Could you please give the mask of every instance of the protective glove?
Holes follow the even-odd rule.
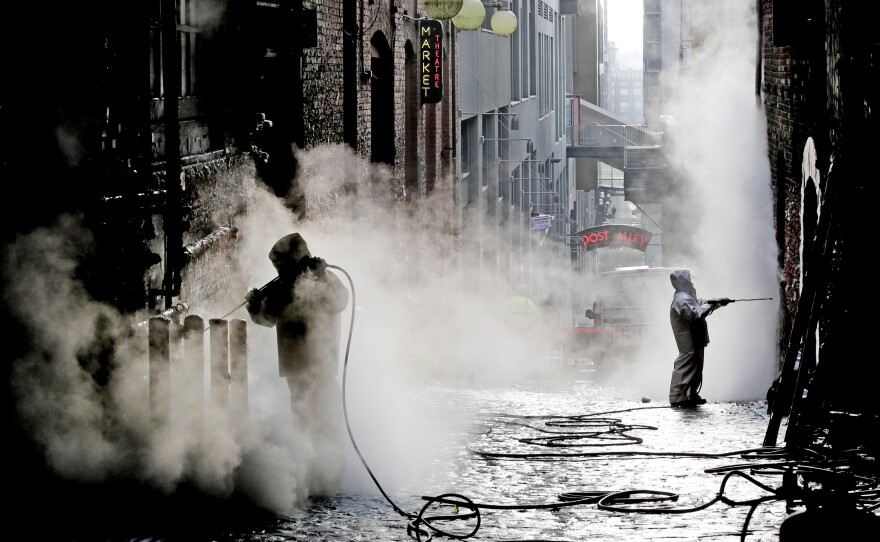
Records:
[[[714,306],[725,306],[732,302],[730,298],[725,297],[723,298],[714,298],[707,300],[707,303]]]
[[[307,268],[316,274],[320,275],[326,270],[327,266],[326,262],[323,258],[317,257],[310,257],[307,263]]]
[[[726,297],[722,298],[721,297],[720,304],[721,306],[725,306],[729,304],[729,303],[733,301],[729,298]]]
[[[264,293],[261,290],[257,288],[252,288],[245,296],[245,300],[249,302],[260,303],[264,297]]]
[[[265,296],[265,293],[259,289],[253,288],[245,294],[245,299],[247,303],[248,310],[253,311],[258,311],[261,304]]]

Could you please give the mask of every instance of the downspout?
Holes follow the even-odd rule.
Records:
[[[762,56],[763,34],[763,23],[762,0],[756,0],[757,29],[756,58],[755,89],[756,99],[760,100],[761,94],[762,68]]]
[[[364,45],[363,41],[364,39],[364,14],[365,8],[363,0],[361,0],[360,5],[359,23],[358,42],[360,61],[360,75],[363,81],[364,74],[366,73],[365,66]]]
[[[458,218],[457,220],[459,205],[457,184],[461,181],[459,158],[459,151],[458,147],[459,143],[458,132],[460,129],[460,117],[457,98],[458,94],[457,79],[456,75],[458,66],[457,47],[457,34],[455,29],[450,20],[449,24],[450,36],[450,78],[452,89],[450,117],[452,126],[451,156],[452,160],[452,177],[453,181],[452,185],[453,213],[452,215],[456,220],[454,231],[455,235],[459,234],[460,224]]]
[[[165,165],[165,200],[163,222],[165,236],[165,251],[163,291],[165,299],[165,308],[170,309],[174,306],[173,299],[180,291],[180,276],[182,257],[182,222],[180,214],[182,210],[181,193],[181,167],[179,121],[179,109],[180,83],[178,27],[176,0],[162,0],[161,8],[162,36],[163,49],[162,56],[162,64],[165,145],[164,143]]]

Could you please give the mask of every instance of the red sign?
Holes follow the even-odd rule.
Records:
[[[589,251],[604,247],[613,248],[632,248],[644,252],[653,234],[649,231],[641,228],[618,224],[606,224],[582,230],[574,235],[581,237],[585,249]]]
[[[442,97],[442,26],[440,22],[435,20],[424,20],[419,23],[419,40],[420,44],[419,53],[419,64],[420,68],[419,79],[422,103],[438,103]]]

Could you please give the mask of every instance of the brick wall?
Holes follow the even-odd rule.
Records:
[[[303,9],[313,9],[317,10],[318,38],[318,47],[304,49],[303,70],[303,108],[304,138],[306,148],[325,143],[337,143],[343,141],[343,115],[342,82],[344,77],[357,77],[357,73],[348,74],[343,72],[343,39],[342,2],[335,0],[324,0],[313,2],[303,2]]]
[[[434,179],[427,181],[426,176],[430,174],[436,177],[442,170],[435,165],[442,163],[441,154],[450,144],[449,130],[454,127],[438,122],[426,127],[426,116],[443,112],[445,118],[449,118],[448,99],[441,104],[421,105],[415,108],[407,108],[406,50],[418,50],[418,19],[424,14],[423,5],[404,0],[357,0],[363,10],[363,33],[360,37],[356,68],[349,73],[344,72],[342,39],[344,39],[343,26],[342,0],[324,0],[304,3],[304,9],[316,9],[318,14],[318,47],[305,49],[303,86],[304,104],[303,119],[306,148],[329,143],[338,143],[344,141],[342,82],[344,78],[356,78],[358,82],[357,101],[357,155],[366,160],[371,156],[370,129],[372,118],[371,106],[373,89],[369,78],[362,77],[362,72],[371,72],[371,36],[381,33],[391,48],[394,73],[393,98],[394,107],[393,118],[387,120],[393,125],[395,154],[391,182],[396,191],[404,186],[405,169],[406,125],[407,121],[416,123],[417,144],[418,194],[424,195],[428,186],[433,185]],[[447,84],[445,95],[451,97],[454,89]],[[407,111],[417,114],[416,118],[407,119]],[[447,151],[445,161],[450,162],[452,154]],[[427,137],[426,129],[432,129],[432,137]],[[448,52],[451,37],[446,33]],[[437,142],[427,146],[426,138]],[[451,63],[445,66],[447,74],[452,67]],[[358,29],[361,24],[361,16],[358,12]],[[447,20],[445,27],[452,27]]]
[[[230,280],[236,270],[229,268],[238,260],[234,256],[236,237],[235,221],[239,216],[247,213],[255,186],[255,177],[253,161],[249,155],[219,152],[187,157],[188,164],[182,168],[183,180],[185,186],[184,219],[187,225],[183,235],[185,263],[181,273],[181,291],[178,299],[195,307],[206,302],[221,302],[228,298],[231,287]],[[164,233],[161,222],[158,218],[154,223],[156,236],[152,241],[151,251],[164,255]],[[162,269],[156,268],[151,277],[151,288],[160,289],[162,284]]]
[[[788,35],[798,35],[798,26],[806,23],[799,20],[797,12],[774,12],[775,0],[762,0],[761,34],[762,38],[763,100],[767,121],[768,152],[771,169],[771,181],[775,198],[775,222],[779,256],[780,281],[783,310],[783,332],[786,333],[796,310],[800,288],[801,262],[801,231],[802,167],[804,151],[808,138],[812,138],[816,146],[817,166],[820,173],[826,171],[830,154],[825,117],[825,64],[824,51],[815,45],[825,37],[813,29],[802,28],[799,33],[811,32],[809,39],[801,39],[795,44],[781,42],[781,36],[774,34],[774,28],[789,27]],[[780,348],[785,349],[787,337],[781,337]],[[788,18],[782,22],[778,19],[783,16]]]
[[[876,379],[856,375],[877,373],[876,365],[854,351],[860,349],[874,318],[871,306],[863,300],[865,280],[873,266],[873,250],[863,246],[864,233],[875,229],[871,211],[864,211],[873,201],[874,176],[864,173],[874,170],[874,137],[877,131],[875,110],[877,99],[876,22],[880,9],[875,3],[855,3],[842,0],[762,0],[762,31],[763,91],[772,178],[776,200],[776,222],[785,323],[793,323],[801,287],[799,277],[806,262],[813,269],[813,263],[801,256],[812,240],[801,243],[801,216],[811,217],[804,224],[828,221],[827,240],[822,246],[828,259],[808,273],[810,290],[817,292],[816,303],[810,309],[811,324],[817,322],[819,338],[819,358],[816,379],[824,372],[826,398],[832,398],[844,405],[863,399],[872,405],[871,390],[856,394],[852,390]],[[803,202],[805,148],[810,138],[815,147],[815,182],[822,191],[820,216]],[[780,347],[787,347],[788,336],[782,338]]]

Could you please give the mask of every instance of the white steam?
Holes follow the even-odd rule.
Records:
[[[680,123],[675,132],[675,155],[670,159],[682,168],[676,181],[688,183],[672,203],[687,221],[683,234],[693,236],[694,252],[683,255],[664,255],[664,266],[688,266],[693,271],[698,297],[769,298],[773,301],[738,302],[720,309],[708,318],[710,343],[707,348],[702,395],[711,400],[733,401],[763,399],[775,374],[779,298],[776,270],[776,247],[773,232],[772,201],[764,114],[755,95],[755,49],[758,35],[753,3],[741,1],[724,3],[696,2],[693,17],[695,44],[693,55],[682,74],[674,96],[664,96],[664,114],[670,114]],[[643,381],[651,397],[665,399],[676,350],[669,326],[658,331],[650,355],[654,359],[662,355],[663,361],[659,366],[651,359],[651,379]],[[671,302],[673,288],[669,285],[667,299]]]
[[[343,316],[335,390],[304,377],[295,393],[297,413],[293,415],[287,382],[279,376],[275,330],[248,323],[248,412],[225,407],[210,397],[209,332],[205,334],[204,373],[194,372],[181,361],[181,349],[172,342],[170,418],[157,426],[151,408],[147,326],[135,326],[113,308],[90,299],[77,274],[94,241],[77,217],[61,216],[56,226],[21,236],[6,247],[2,263],[8,303],[27,329],[29,352],[13,362],[11,383],[18,415],[44,453],[46,463],[63,478],[87,481],[134,480],[169,493],[186,484],[219,498],[242,492],[261,506],[288,514],[299,510],[310,496],[343,492],[377,492],[346,434],[340,397],[343,369],[347,369],[348,419],[363,458],[387,490],[412,482],[434,468],[442,447],[437,442],[454,433],[453,427],[442,427],[444,413],[430,413],[418,398],[425,385],[443,380],[478,385],[485,379],[517,377],[523,369],[539,374],[541,346],[529,347],[522,337],[505,334],[502,325],[507,278],[482,275],[493,288],[477,293],[453,257],[458,235],[447,227],[449,194],[440,187],[420,211],[388,196],[386,171],[371,171],[344,146],[327,145],[299,155],[304,175],[298,184],[310,206],[307,219],[293,215],[282,200],[260,187],[249,197],[249,212],[238,224],[241,260],[228,268],[240,276],[217,278],[235,285],[224,299],[186,300],[190,313],[208,320],[233,310],[228,319],[250,320],[243,308],[235,309],[248,289],[263,285],[276,275],[267,255],[274,242],[291,232],[301,232],[313,254],[345,270],[331,269],[354,295]],[[349,358],[344,360],[352,312],[356,317]],[[107,381],[100,385],[101,367],[109,369]]]
[[[303,390],[303,411],[315,417],[292,416],[287,382],[279,376],[275,330],[248,323],[248,418],[207,401],[201,410],[188,394],[175,393],[171,422],[156,429],[151,418],[145,336],[129,336],[129,325],[113,309],[90,299],[76,277],[76,259],[91,249],[89,235],[74,217],[61,217],[58,226],[23,236],[6,248],[3,270],[9,304],[29,329],[30,353],[14,361],[12,381],[18,412],[45,453],[47,463],[62,476],[89,481],[124,477],[170,491],[186,481],[215,496],[241,491],[263,506],[286,513],[298,509],[310,495],[376,491],[340,424],[330,427],[313,421],[331,413],[341,419],[339,396],[331,390]],[[387,173],[369,168],[343,145],[327,145],[298,155],[304,173],[297,184],[307,203],[306,216],[294,216],[282,200],[260,188],[251,196],[249,212],[237,225],[242,246],[233,289],[226,300],[189,300],[191,312],[210,319],[241,303],[247,290],[264,284],[276,276],[267,254],[276,240],[294,231],[302,234],[313,254],[347,271],[331,270],[355,296],[342,316],[338,384],[347,368],[347,413],[358,446],[375,475],[389,489],[414,481],[432,467],[443,447],[434,445],[454,432],[436,424],[444,417],[419,401],[419,391],[432,382],[462,382],[479,387],[484,382],[543,376],[552,366],[540,357],[547,352],[546,337],[515,335],[504,330],[504,300],[512,289],[507,276],[492,276],[491,265],[477,270],[456,258],[462,238],[447,226],[452,212],[446,180],[417,209],[388,196]],[[738,2],[725,17],[694,17],[706,34],[670,112],[688,128],[680,137],[681,161],[695,182],[681,208],[692,209],[692,229],[703,253],[698,261],[683,262],[694,270],[700,296],[777,297],[769,178],[763,120],[754,95],[755,21],[747,2]],[[743,302],[724,307],[711,316],[703,395],[712,400],[760,399],[772,379],[776,348],[777,302]],[[650,345],[651,366],[629,376],[652,397],[666,398],[675,350],[669,327],[662,327]],[[552,285],[536,301],[566,299],[564,274],[552,261],[548,269],[535,269],[532,284]],[[101,351],[113,370],[106,388],[96,385],[89,368]],[[206,383],[173,369],[174,389],[207,389]],[[355,319],[349,359],[344,360],[352,311]],[[484,245],[492,248],[498,237],[487,227]],[[228,317],[249,319],[243,308]],[[708,24],[726,21],[723,31]]]

